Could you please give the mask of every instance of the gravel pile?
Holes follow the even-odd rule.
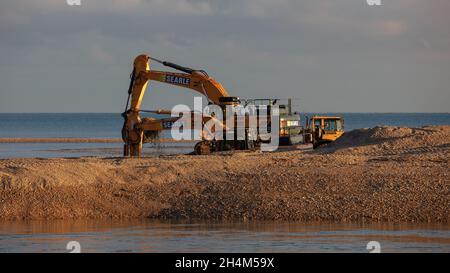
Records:
[[[450,150],[450,133],[449,126],[412,128],[379,127],[371,129],[352,131],[333,144],[313,152],[295,151],[270,153],[244,152],[204,156],[165,156],[136,159],[106,158],[52,159],[14,159],[0,160],[0,219],[59,219],[82,218],[139,218],[229,220],[247,221],[254,220],[325,221],[372,221],[448,223],[450,219]]]
[[[420,128],[412,128],[385,126],[383,127],[376,127],[368,129],[359,129],[348,132],[336,141],[319,149],[320,152],[331,153],[337,152],[344,153],[364,152],[368,153],[375,152],[384,152],[404,150],[418,149],[422,148],[426,150],[434,149],[438,152],[439,149],[448,149],[450,132],[450,126],[428,126]]]

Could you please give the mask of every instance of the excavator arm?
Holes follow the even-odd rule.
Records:
[[[238,103],[239,98],[231,97],[223,86],[212,78],[203,70],[196,70],[168,62],[160,61],[147,55],[140,55],[135,58],[128,94],[129,94],[126,110],[123,114],[125,121],[122,131],[122,137],[125,143],[124,148],[124,156],[140,156],[144,137],[144,131],[153,130],[155,131],[165,129],[163,120],[145,119],[141,119],[139,114],[142,101],[144,95],[149,81],[156,81],[190,89],[195,91],[205,96],[209,102],[222,106]],[[150,61],[152,60],[185,73],[158,71],[150,70]]]
[[[229,94],[221,84],[210,77],[204,71],[191,69],[167,62],[157,61],[169,67],[185,72],[186,73],[180,73],[161,71],[150,70],[150,60],[157,60],[146,55],[139,55],[134,62],[134,68],[132,78],[134,82],[132,85],[130,111],[139,111],[143,97],[145,93],[147,85],[149,81],[156,81],[173,85],[190,89],[195,91],[203,95],[211,102],[218,105],[222,105],[227,100],[223,98],[230,98]]]

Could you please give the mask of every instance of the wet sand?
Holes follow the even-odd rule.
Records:
[[[138,159],[110,158],[42,159],[12,159],[0,160],[0,219],[140,218],[234,220],[340,221],[449,223],[450,217],[450,125],[419,128],[379,127],[372,129],[351,131],[335,143],[314,151],[295,150],[271,153],[249,152],[224,153],[207,156],[193,156],[185,155],[150,157]]]

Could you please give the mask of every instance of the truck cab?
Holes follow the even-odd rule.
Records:
[[[344,134],[344,120],[342,117],[332,116],[314,116],[310,118],[308,127],[310,128],[313,146],[316,147],[322,144],[334,141]]]
[[[303,128],[301,122],[300,114],[292,111],[291,100],[289,99],[287,104],[283,104],[279,105],[280,120],[279,143],[280,146],[286,146],[300,144],[304,143],[303,132],[302,134]]]

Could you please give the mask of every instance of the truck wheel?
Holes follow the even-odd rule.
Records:
[[[196,155],[206,155],[211,153],[211,145],[210,141],[201,141],[196,144],[194,148],[194,151]]]

